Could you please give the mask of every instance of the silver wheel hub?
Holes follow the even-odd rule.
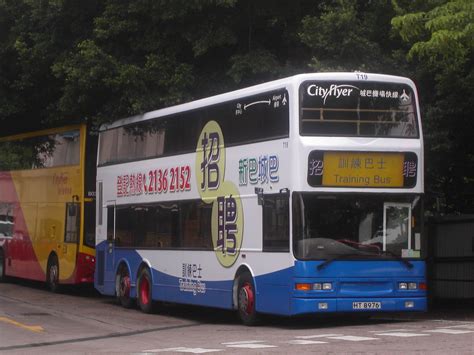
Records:
[[[239,293],[239,307],[242,312],[247,313],[249,299],[248,298],[248,294],[246,289],[242,287]]]
[[[57,265],[52,265],[50,269],[50,281],[53,285],[54,284],[57,282],[58,276],[58,269]]]

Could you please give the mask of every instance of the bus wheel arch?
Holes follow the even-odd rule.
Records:
[[[137,303],[142,312],[147,313],[152,313],[154,309],[153,300],[153,281],[151,269],[148,263],[143,262],[138,269],[137,278]]]
[[[115,291],[116,299],[118,304],[125,308],[131,308],[133,305],[133,300],[131,296],[131,275],[129,267],[124,261],[121,261],[118,266],[115,278]]]
[[[51,292],[56,293],[58,292],[60,287],[59,282],[59,271],[60,273],[59,259],[56,253],[55,252],[51,252],[48,258],[47,266],[46,279],[46,283],[48,287]]]
[[[255,280],[250,270],[247,266],[240,266],[235,276],[233,288],[233,293],[234,309],[236,309],[243,324],[250,326],[256,325],[259,320],[259,316],[256,310],[256,293]]]

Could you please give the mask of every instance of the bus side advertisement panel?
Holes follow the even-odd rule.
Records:
[[[39,264],[33,247],[31,229],[29,229],[26,219],[31,215],[34,222],[35,218],[37,206],[27,204],[22,205],[18,196],[16,187],[11,173],[5,172],[0,172],[0,200],[3,205],[1,208],[9,211],[13,213],[13,226],[10,235],[3,234],[0,238],[0,246],[3,246],[6,258],[5,267],[6,274],[19,277],[26,277],[38,280],[44,280],[46,274]],[[28,213],[26,217],[24,211]]]

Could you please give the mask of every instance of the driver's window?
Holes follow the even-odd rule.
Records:
[[[404,251],[411,250],[411,217],[412,213],[410,204],[394,203],[384,203],[384,227],[383,246],[383,250],[398,255],[403,255]]]

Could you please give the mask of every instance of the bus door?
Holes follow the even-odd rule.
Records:
[[[115,262],[114,258],[115,254],[115,241],[116,237],[115,232],[116,204],[116,200],[112,200],[106,202],[107,216],[107,230],[106,234],[107,238],[106,240],[105,261],[105,280],[115,280]]]
[[[68,202],[66,205],[65,228],[64,233],[64,242],[62,245],[62,250],[58,247],[58,256],[61,261],[60,273],[64,276],[70,277],[69,276],[75,268],[78,249],[78,245],[80,238],[79,234],[80,232],[80,203],[76,202]]]

